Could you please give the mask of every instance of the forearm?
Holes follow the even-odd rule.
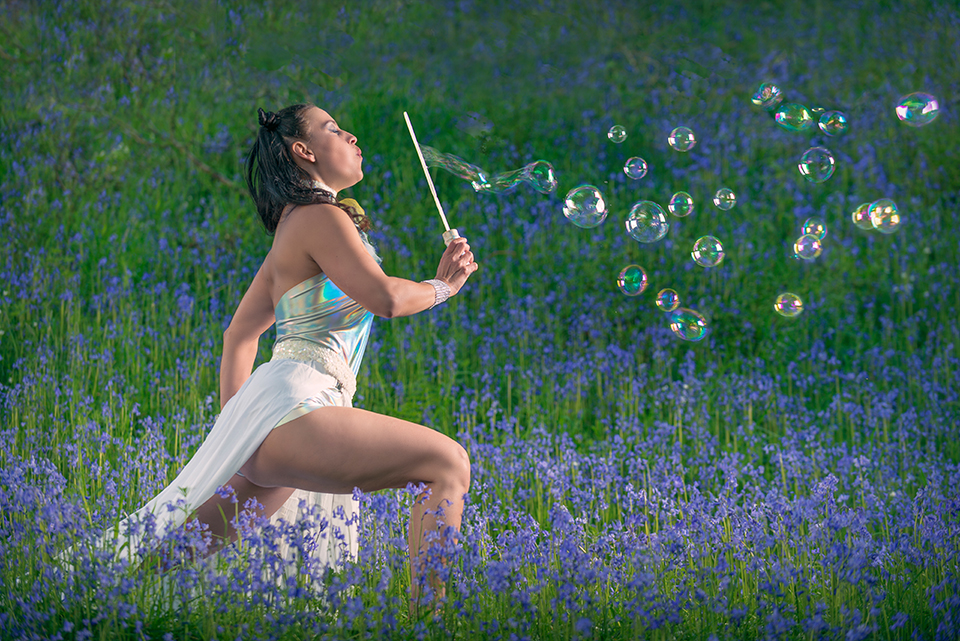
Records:
[[[220,380],[220,390],[221,408],[234,396],[250,375],[256,358],[259,342],[258,340],[246,341],[239,341],[232,338],[228,330],[224,333],[223,354],[221,359]]]
[[[412,315],[429,309],[433,306],[436,299],[436,291],[430,283],[418,282],[400,278],[389,277],[385,299],[381,308],[377,310],[372,310],[375,314],[387,318]]]

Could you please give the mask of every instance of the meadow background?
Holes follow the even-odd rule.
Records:
[[[960,635],[960,488],[959,234],[960,11],[955,2],[582,2],[361,0],[353,3],[82,0],[66,3],[11,1],[0,6],[0,514],[0,634],[17,639],[343,638],[952,639]],[[441,620],[409,620],[404,526],[412,496],[401,491],[362,496],[362,558],[339,573],[286,579],[269,552],[289,532],[246,522],[243,544],[216,569],[187,564],[166,576],[115,563],[91,548],[94,536],[170,482],[216,420],[222,331],[270,245],[241,182],[241,164],[256,132],[256,107],[272,110],[306,100],[328,109],[364,150],[366,179],[345,193],[365,205],[387,273],[419,280],[434,276],[442,231],[401,115],[409,111],[421,142],[497,173],[543,158],[555,166],[560,188],[546,196],[524,185],[505,195],[478,194],[450,173],[432,172],[449,219],[471,241],[481,267],[461,294],[432,312],[374,324],[355,404],[423,423],[459,439],[472,455],[473,482]],[[762,81],[776,81],[791,101],[846,112],[851,127],[842,138],[784,132],[749,99]],[[693,194],[697,209],[658,243],[642,246],[625,235],[622,219],[635,200],[666,201],[681,188]],[[676,339],[652,299],[665,286],[708,319],[710,334],[699,344]],[[600,186],[612,207],[605,224],[586,231],[561,215],[563,193],[583,182]],[[854,206],[885,196],[898,203],[904,223],[892,236],[857,229],[849,218]],[[893,113],[898,97],[923,90],[940,98],[942,116],[924,128],[906,127]],[[818,143],[837,156],[836,174],[824,184],[808,184],[795,168],[801,153]],[[823,255],[811,263],[792,259],[791,244],[810,215],[828,223]],[[692,241],[705,233],[722,239],[727,257],[708,271],[689,260]],[[644,266],[651,284],[632,299],[616,290],[616,274],[630,262]],[[666,135],[678,124],[693,128],[700,143],[686,155],[669,149]],[[806,309],[794,320],[774,314],[773,299],[784,290],[800,294]],[[623,162],[635,154],[647,159],[651,172],[638,182],[624,176]],[[738,205],[724,213],[709,202],[721,185],[735,190]],[[71,544],[87,552],[75,568],[55,560]],[[617,146],[605,134],[614,123],[626,127],[628,139]],[[258,363],[269,358],[273,330],[263,337]]]

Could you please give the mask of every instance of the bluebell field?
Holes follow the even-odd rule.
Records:
[[[9,2],[0,7],[0,223],[0,637],[15,639],[460,638],[525,639],[954,639],[960,636],[960,356],[960,165],[955,141],[960,140],[960,12],[954,2],[632,3],[365,0],[349,3],[79,1],[68,3]],[[408,617],[405,525],[414,490],[361,494],[361,557],[336,573],[312,566],[284,567],[275,553],[281,541],[303,549],[302,532],[265,523],[244,504],[235,507],[242,540],[210,562],[187,562],[167,572],[114,561],[95,545],[98,535],[170,482],[217,419],[222,332],[270,245],[241,182],[241,165],[256,130],[255,111],[307,100],[329,110],[365,151],[365,179],[346,194],[365,205],[386,273],[418,280],[432,277],[442,249],[440,224],[400,114],[409,111],[421,142],[498,173],[544,158],[556,167],[559,189],[545,196],[523,185],[504,195],[479,194],[453,175],[433,173],[447,216],[473,246],[481,268],[458,297],[417,317],[375,322],[355,404],[422,423],[458,439],[471,455],[473,476],[460,537],[445,540],[446,605],[440,616]],[[791,102],[844,111],[851,126],[842,137],[786,132],[749,100],[760,82],[777,82]],[[694,196],[695,210],[658,242],[643,246],[626,235],[622,220],[637,199],[665,203],[681,188]],[[582,182],[600,187],[611,207],[607,221],[592,230],[575,227],[562,216],[563,194]],[[665,286],[705,317],[710,331],[700,343],[678,340],[653,298]],[[893,198],[904,220],[890,236],[857,228],[849,217],[859,203]],[[893,112],[898,98],[916,90],[938,97],[942,114],[926,127],[907,127]],[[822,185],[803,180],[796,160],[815,144],[833,151],[838,170]],[[828,225],[822,255],[808,263],[791,256],[803,220],[816,216]],[[708,233],[722,240],[727,258],[708,270],[689,260],[692,241]],[[626,297],[615,287],[618,271],[629,263],[644,266],[650,285],[639,297]],[[804,312],[791,320],[774,314],[773,300],[787,290],[803,298]],[[678,124],[695,130],[699,144],[683,155],[666,144]],[[167,536],[174,551],[209,544],[202,531],[182,530]],[[626,158],[639,154],[650,164],[650,174],[635,182],[621,171]],[[722,185],[737,193],[737,205],[724,213],[710,202]],[[627,141],[614,145],[605,134],[614,123],[626,127]],[[269,359],[273,329],[263,337],[258,364]]]

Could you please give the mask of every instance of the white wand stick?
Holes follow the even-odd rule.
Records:
[[[415,147],[419,159],[441,218],[445,231],[442,236],[446,246],[455,238],[460,237],[458,231],[450,228],[447,221],[426,164],[411,122],[406,111],[404,111],[403,115]]]

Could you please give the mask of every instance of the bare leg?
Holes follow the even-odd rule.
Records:
[[[430,497],[420,501],[412,508],[408,539],[411,570],[411,612],[416,612],[420,597],[418,585],[419,567],[418,559],[427,557],[430,545],[423,535],[450,526],[459,530],[462,516],[464,494],[468,491],[470,482],[470,461],[464,448],[445,435],[424,426],[355,408],[337,407],[322,407],[273,430],[241,470],[250,482],[262,487],[300,488],[310,491],[350,494],[355,486],[366,492],[389,488],[405,488],[408,483],[424,483],[430,491]],[[443,595],[442,586],[434,577],[429,577],[437,595]],[[444,515],[441,520],[426,511],[436,511],[439,505],[443,507]]]

